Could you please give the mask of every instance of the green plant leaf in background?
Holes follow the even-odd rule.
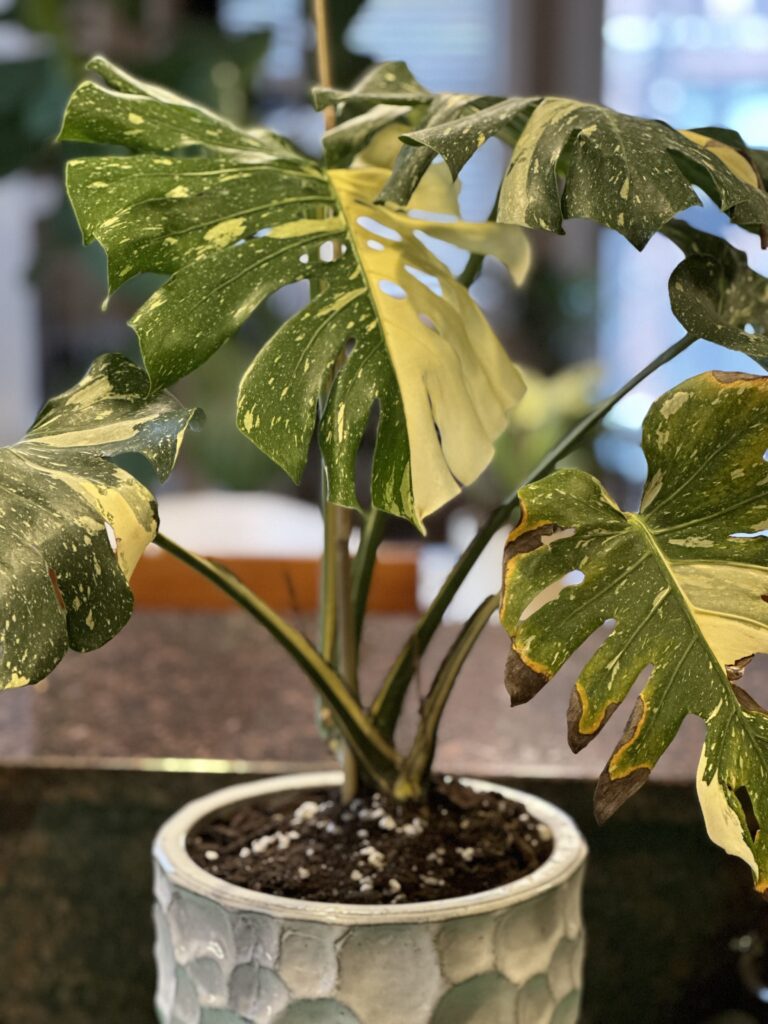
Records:
[[[692,186],[700,186],[735,223],[756,231],[768,222],[768,197],[754,168],[744,157],[721,142],[714,150],[701,135],[676,131],[664,123],[626,115],[599,106],[566,99],[547,97],[532,103],[527,120],[517,135],[500,194],[498,220],[562,233],[563,219],[587,218],[617,230],[639,249],[676,213],[701,203]],[[502,129],[513,130],[520,124],[522,108],[517,100],[508,100],[440,126],[409,133],[405,141],[424,146],[443,157],[455,175],[479,146]],[[386,196],[397,199],[395,181]]]
[[[156,506],[150,491],[108,458],[135,451],[145,456],[162,479],[169,474],[192,415],[166,392],[147,397],[148,381],[146,374],[122,355],[101,356],[76,386],[48,402],[25,437],[13,446],[0,449],[0,649],[0,689],[37,682],[51,672],[68,648],[90,651],[110,640],[127,622],[133,605],[128,579],[157,530]],[[113,552],[106,524],[112,531],[115,547]]]
[[[497,220],[561,233],[564,218],[588,218],[619,231],[639,248],[675,214],[700,202],[692,186],[701,187],[735,223],[757,231],[768,225],[768,199],[754,159],[735,132],[728,137],[741,143],[736,149],[713,130],[677,131],[663,122],[630,116],[593,104],[555,97],[501,98],[428,93],[412,79],[404,65],[384,65],[378,75],[348,91],[314,90],[315,105],[341,104],[341,116],[350,105],[359,119],[387,116],[381,104],[403,104],[416,127],[402,135],[404,141],[422,152],[402,151],[380,199],[404,206],[435,155],[443,158],[454,176],[489,138],[497,136],[513,147],[512,157],[501,186]],[[356,140],[350,127],[345,135],[348,149]],[[336,137],[331,135],[331,152],[337,154]],[[364,145],[365,135],[360,133],[356,142]],[[389,74],[391,88],[382,88]]]
[[[594,737],[625,698],[644,668],[653,667],[621,738],[598,783],[594,804],[601,821],[641,786],[689,713],[707,722],[707,738],[700,766],[699,794],[710,838],[751,865],[759,890],[768,890],[768,714],[736,683],[752,654],[768,651],[768,538],[757,534],[768,528],[768,420],[765,415],[768,378],[714,372],[695,377],[657,399],[644,422],[643,447],[648,463],[648,477],[639,514],[621,512],[594,477],[575,469],[560,470],[520,491],[522,519],[509,538],[501,618],[512,639],[506,682],[514,705],[528,699],[553,676],[580,644],[609,620],[615,623],[578,677],[568,714],[570,743],[577,751]],[[569,572],[583,572],[582,583],[568,586]]]
[[[522,391],[521,380],[473,299],[422,241],[426,236],[501,259],[518,282],[528,269],[529,251],[523,234],[513,226],[419,219],[372,203],[390,173],[386,169],[363,167],[328,171],[301,156],[285,141],[265,130],[241,131],[202,108],[136,80],[99,58],[92,62],[111,88],[85,82],[74,94],[65,117],[62,138],[117,143],[142,151],[134,156],[78,159],[68,165],[68,190],[86,239],[97,238],[108,253],[110,288],[145,270],[172,276],[132,318],[153,387],[163,386],[194,370],[219,348],[271,292],[296,280],[311,279],[317,291],[306,308],[286,323],[258,354],[241,385],[237,418],[242,431],[297,480],[305,465],[319,401],[329,381],[333,381],[319,432],[328,470],[330,501],[356,506],[355,456],[376,402],[380,409],[370,497],[377,508],[412,519],[416,526],[483,471]],[[444,184],[426,181],[418,196],[421,209],[444,203]],[[334,366],[351,344],[350,354],[334,378]],[[176,149],[194,145],[195,155],[176,155]]]
[[[698,230],[681,221],[672,221],[662,229],[664,235],[674,242],[687,254],[687,258],[673,271],[668,285],[673,313],[690,334],[745,353],[768,369],[768,280],[749,268],[745,254],[720,238]]]

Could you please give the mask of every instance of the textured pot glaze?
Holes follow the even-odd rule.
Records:
[[[161,1024],[574,1024],[578,1021],[584,944],[580,896],[587,844],[570,818],[548,802],[503,786],[464,778],[475,790],[493,790],[525,803],[529,811],[553,830],[554,852],[537,871],[510,884],[467,897],[378,907],[296,900],[256,893],[217,879],[198,867],[186,853],[186,837],[195,824],[219,809],[276,792],[335,787],[342,781],[338,772],[320,772],[274,778],[230,787],[186,805],[162,826],[154,843],[156,952],[157,968],[156,1010]]]

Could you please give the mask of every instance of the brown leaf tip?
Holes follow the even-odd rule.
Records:
[[[642,767],[634,770],[627,775],[614,779],[610,776],[608,768],[604,769],[597,783],[594,796],[594,812],[597,823],[602,825],[632,796],[644,785],[650,775],[650,769]]]
[[[567,715],[567,738],[570,748],[574,753],[578,753],[586,747],[599,733],[618,707],[618,703],[611,703],[606,706],[602,719],[594,730],[582,734],[579,727],[583,713],[583,703],[578,687],[574,687],[571,693]]]
[[[726,674],[729,681],[733,682],[741,679],[744,674],[745,670],[752,660],[754,656],[750,655],[736,660],[733,664],[725,666],[726,670]]]
[[[527,702],[538,693],[548,680],[547,675],[534,669],[524,661],[513,645],[510,650],[506,664],[505,673],[505,686],[510,697],[511,706],[514,707]]]

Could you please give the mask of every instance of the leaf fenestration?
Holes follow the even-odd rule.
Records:
[[[639,787],[674,737],[685,715],[695,714],[707,722],[707,739],[700,770],[699,793],[711,838],[749,863],[761,891],[768,887],[768,714],[733,684],[751,655],[768,650],[768,538],[759,534],[768,527],[768,421],[765,416],[768,378],[715,372],[693,378],[658,399],[644,423],[643,444],[649,472],[639,515],[621,511],[594,478],[578,470],[560,470],[520,491],[522,520],[509,539],[501,615],[512,640],[509,686],[524,700],[553,676],[582,642],[610,619],[616,624],[578,677],[569,716],[570,743],[577,750],[597,734],[647,666],[653,669],[597,787],[596,812],[603,820]],[[585,575],[581,584],[563,586],[556,597],[523,618],[533,598],[577,569]],[[738,795],[746,791],[760,827],[751,830]]]
[[[0,689],[35,683],[50,673],[68,649],[90,651],[111,639],[127,623],[133,604],[128,580],[147,545],[153,540],[157,529],[156,507],[151,493],[132,476],[109,461],[109,457],[133,451],[145,455],[161,478],[167,476],[176,460],[179,446],[193,415],[165,392],[148,397],[148,380],[145,373],[121,355],[99,357],[78,385],[48,402],[25,437],[15,445],[0,450]],[[107,527],[111,529],[115,546],[113,552]]]
[[[284,150],[270,135],[266,140],[224,125],[205,110],[172,97],[157,100],[151,88],[107,67],[108,76],[129,91],[118,93],[93,84],[74,93],[62,133],[104,142],[106,137],[132,146],[123,121],[137,110],[144,110],[139,149],[156,144],[158,152],[74,160],[68,167],[68,190],[86,239],[97,238],[108,254],[111,289],[138,273],[149,271],[171,276],[131,319],[154,387],[164,386],[195,369],[213,354],[273,290],[305,278],[315,283],[316,294],[306,309],[289,320],[259,353],[241,383],[237,418],[241,430],[297,480],[304,467],[320,399],[329,380],[333,384],[319,431],[328,468],[330,501],[351,506],[357,505],[355,464],[358,447],[376,404],[380,415],[370,488],[375,506],[423,525],[423,519],[478,476],[491,459],[495,442],[522,391],[520,378],[474,301],[421,239],[438,238],[474,252],[496,255],[519,281],[527,270],[530,252],[522,231],[507,225],[427,221],[373,205],[389,171],[372,167],[329,170]],[[414,196],[428,209],[446,185],[433,175]],[[169,107],[169,139],[160,138],[164,102]],[[334,379],[337,357],[351,346],[349,358]],[[187,144],[196,146],[194,155],[164,153]]]

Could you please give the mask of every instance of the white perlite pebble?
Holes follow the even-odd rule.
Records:
[[[396,824],[395,820],[392,816],[388,814],[378,820],[378,827],[385,831],[392,831],[396,829]]]
[[[291,820],[291,825],[297,825],[305,822],[315,817],[319,810],[319,806],[317,802],[313,801],[305,801],[298,806],[294,811]]]
[[[363,877],[362,872],[357,869],[353,869],[350,873],[350,879],[353,881],[360,881]]]
[[[278,842],[277,834],[273,835],[265,835],[257,839],[252,840],[250,846],[252,853],[257,854],[264,853],[273,845]]]
[[[398,831],[405,835],[412,836],[416,836],[420,835],[424,832],[425,824],[423,819],[415,818],[409,823],[403,824]]]
[[[402,891],[402,886],[400,882],[396,879],[390,878],[387,884],[390,891],[394,893],[398,893]]]
[[[456,852],[466,863],[470,863],[474,860],[475,854],[475,847],[456,847]]]
[[[299,838],[299,832],[295,830],[291,830],[285,833],[281,832],[275,833],[274,837],[277,843],[278,850],[286,850],[294,840]]]
[[[298,877],[302,880],[307,880],[310,876],[310,871],[306,868],[302,866],[297,869],[297,873]]]
[[[373,846],[369,844],[360,848],[359,854],[364,857],[369,865],[376,870],[381,870],[384,866],[386,862],[386,858],[384,854]]]
[[[239,856],[244,859],[251,856],[251,849],[248,847],[242,847],[239,852]]]
[[[216,862],[219,858],[219,854],[214,850],[205,850],[204,855],[205,859],[210,862]]]
[[[435,886],[440,887],[445,885],[445,880],[431,876],[423,874],[422,873],[419,877],[423,884],[430,886]]]

